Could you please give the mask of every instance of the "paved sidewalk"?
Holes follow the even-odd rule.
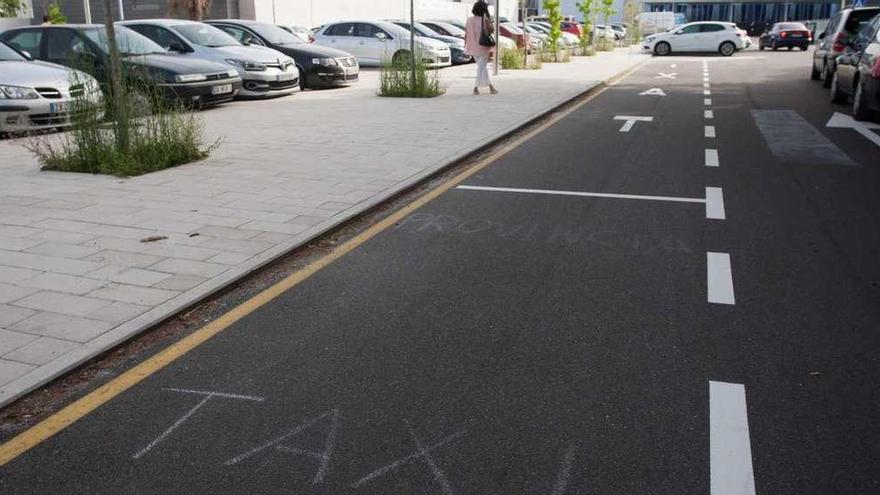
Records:
[[[470,94],[474,67],[466,66],[441,71],[449,93],[431,100],[387,99],[375,97],[379,74],[365,71],[359,85],[341,90],[310,92],[279,100],[237,103],[204,112],[208,136],[224,136],[223,145],[206,161],[131,179],[39,171],[36,161],[15,141],[0,141],[0,354],[0,407],[162,320],[355,215],[366,210],[492,140],[647,58],[622,49],[590,58],[576,58],[571,64],[546,64],[542,71],[505,71],[495,82],[502,94],[476,98]],[[141,241],[154,235],[168,238],[152,242]]]

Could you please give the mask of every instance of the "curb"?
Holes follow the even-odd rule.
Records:
[[[590,81],[588,87],[573,92],[560,98],[547,109],[536,112],[520,122],[469,145],[466,149],[449,155],[429,165],[421,172],[407,178],[394,188],[380,192],[297,235],[284,244],[266,250],[242,265],[234,267],[220,275],[169,300],[89,342],[82,348],[67,354],[7,384],[0,388],[0,410],[22,398],[31,392],[64,376],[71,371],[98,359],[115,348],[201,303],[208,298],[321,236],[342,226],[353,219],[370,213],[383,204],[409,192],[423,183],[457,165],[464,160],[494,146],[511,134],[516,133],[568,105],[573,101],[590,95],[607,87],[652,59],[647,57],[602,81]]]

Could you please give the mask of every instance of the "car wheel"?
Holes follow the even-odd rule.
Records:
[[[759,47],[758,47],[760,51],[764,51],[765,49],[764,45],[762,44],[764,43],[759,43]]]
[[[860,78],[856,86],[855,93],[853,99],[853,116],[856,120],[863,121],[872,119],[873,113],[870,109],[867,99],[867,95],[864,88],[864,83],[862,78]]]
[[[792,51],[794,47],[793,46],[789,46],[788,49],[788,51]]]
[[[730,56],[734,54],[736,50],[736,46],[731,41],[727,41],[720,44],[719,51],[721,55],[726,57]]]
[[[778,49],[778,47],[776,41],[773,41],[771,44],[771,48],[773,51],[777,51]]]
[[[816,67],[815,62],[811,61],[811,70],[810,79],[815,81],[820,79],[821,75],[820,71],[816,69]]]
[[[301,91],[303,91],[307,89],[307,84],[304,70],[302,68],[298,67],[299,79],[299,87]]]
[[[833,76],[833,73],[831,68],[826,61],[825,66],[823,72],[823,87],[830,88]]]
[[[392,58],[392,63],[399,65],[405,64],[409,64],[410,58],[409,51],[405,50],[401,50],[396,52]]]
[[[847,97],[841,90],[839,84],[839,79],[838,74],[835,70],[831,80],[830,92],[831,98],[830,97],[831,102],[836,104],[843,103],[847,102]]]
[[[660,56],[664,56],[668,55],[671,51],[671,46],[666,42],[658,42],[655,46],[654,53]]]

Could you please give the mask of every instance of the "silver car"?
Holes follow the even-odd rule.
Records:
[[[103,97],[97,81],[85,73],[50,63],[31,60],[29,55],[20,53],[0,40],[0,135],[46,129],[66,127],[71,124],[70,113],[75,99],[80,97],[97,105],[102,103]]]
[[[278,96],[291,93],[299,89],[299,71],[293,59],[273,49],[254,45],[243,45],[222,30],[204,23],[182,20],[159,19],[126,21],[119,23],[141,34],[167,50],[196,58],[226,63],[236,68],[242,77],[242,90],[238,95],[251,98]]]

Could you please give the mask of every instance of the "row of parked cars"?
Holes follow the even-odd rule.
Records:
[[[825,87],[829,88],[831,102],[843,104],[851,100],[853,117],[858,120],[880,120],[880,7],[842,9],[830,21],[823,32],[817,36],[817,45],[813,55],[810,73],[813,80],[821,80]]]
[[[261,98],[287,95],[299,90],[349,85],[358,82],[361,65],[377,65],[391,58],[408,56],[410,48],[410,23],[401,20],[329,23],[314,30],[238,19],[215,20],[203,22],[167,19],[123,21],[116,24],[115,35],[120,49],[125,77],[136,87],[151,87],[168,100],[199,108],[224,103],[237,98]],[[107,84],[109,69],[109,45],[105,27],[101,25],[42,25],[10,29],[0,34],[0,134],[64,127],[69,124],[71,101],[85,92],[99,100]],[[464,51],[464,24],[452,21],[428,21],[414,25],[418,50],[428,67],[441,67],[473,61]],[[517,47],[514,40],[501,38],[502,47]]]

